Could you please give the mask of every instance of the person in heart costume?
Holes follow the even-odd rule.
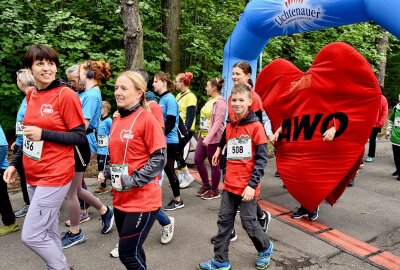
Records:
[[[324,200],[333,205],[344,191],[350,181],[356,173],[362,160],[365,146],[375,121],[380,101],[380,89],[379,84],[369,64],[364,57],[348,44],[337,42],[324,46],[317,55],[308,71],[303,72],[287,60],[277,59],[273,61],[261,71],[256,82],[255,90],[263,100],[263,106],[271,120],[273,131],[281,127],[282,131],[276,145],[277,168],[284,183],[291,195],[309,211],[313,211]],[[336,131],[335,138],[328,142],[323,142],[323,135],[330,126],[333,120],[336,125]]]

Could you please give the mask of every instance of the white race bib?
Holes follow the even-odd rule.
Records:
[[[252,157],[252,145],[251,140],[247,135],[246,137],[234,138],[229,140],[227,144],[227,159],[230,160],[238,160],[251,159]]]
[[[23,153],[28,157],[33,160],[40,160],[42,152],[43,146],[44,141],[36,141],[34,142],[27,139],[26,136],[23,136]]]
[[[16,129],[16,136],[21,136],[23,135],[23,131],[24,127],[21,121],[17,121],[16,124],[15,131]]]
[[[200,129],[203,130],[208,130],[209,128],[209,119],[205,118],[206,117],[201,117],[200,120]]]
[[[128,176],[128,166],[125,164],[113,164],[110,166],[111,174],[112,188],[118,191],[128,191],[131,189],[123,189],[122,187],[121,180],[121,176],[123,175]]]
[[[396,127],[400,127],[400,117],[395,117],[394,122],[394,126]]]
[[[108,147],[109,137],[108,135],[98,135],[97,138],[97,143],[98,147]]]

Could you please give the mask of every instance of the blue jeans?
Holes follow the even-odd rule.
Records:
[[[161,226],[165,226],[170,224],[170,220],[168,216],[164,214],[164,213],[160,208],[156,213],[155,219],[158,221]]]

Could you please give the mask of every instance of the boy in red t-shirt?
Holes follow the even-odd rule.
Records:
[[[204,270],[229,270],[231,267],[228,257],[228,249],[230,241],[230,235],[234,227],[234,222],[238,207],[240,206],[240,216],[243,227],[249,236],[258,252],[258,258],[256,264],[256,269],[266,269],[270,261],[270,257],[273,252],[273,244],[268,238],[257,219],[257,207],[256,198],[260,192],[260,181],[264,174],[264,169],[267,162],[267,139],[265,133],[264,128],[254,113],[249,108],[252,102],[251,95],[251,90],[248,85],[242,84],[236,84],[231,91],[231,101],[230,105],[235,114],[235,123],[231,119],[226,126],[227,156],[226,174],[224,180],[224,189],[222,193],[222,200],[217,222],[218,228],[218,233],[215,240],[214,252],[215,256],[211,260],[199,264],[197,269]]]

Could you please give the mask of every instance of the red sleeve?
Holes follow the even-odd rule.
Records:
[[[166,140],[163,132],[158,122],[155,117],[149,114],[148,114],[145,120],[144,127],[144,139],[148,149],[149,149],[150,154],[153,154],[155,151],[166,147]]]
[[[254,144],[254,145],[258,145],[265,144],[268,142],[267,139],[266,134],[262,125],[258,120],[256,123],[255,121],[251,127],[251,128],[253,131],[252,136],[252,140]]]
[[[254,91],[252,91],[252,103],[250,107],[250,109],[254,112],[260,111],[260,110],[264,111],[262,104],[262,101],[259,95]]]
[[[60,91],[59,98],[59,107],[60,113],[67,128],[69,130],[81,125],[84,124],[84,120],[82,112],[82,107],[79,98],[74,91],[68,88],[64,88]]]

